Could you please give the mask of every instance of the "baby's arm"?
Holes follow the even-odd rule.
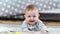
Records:
[[[35,34],[35,32],[34,31],[30,31],[26,28],[22,30],[25,30],[23,31],[29,34]]]
[[[34,34],[34,32],[33,31],[29,31],[27,25],[26,21],[24,21],[22,25],[22,32],[25,32],[29,34]]]
[[[41,31],[42,29],[41,33],[42,31],[42,34],[48,34],[48,32],[46,26],[42,24],[41,28],[42,27]]]
[[[41,27],[41,30],[42,34],[48,34],[48,32],[46,26],[42,23],[44,22],[40,21],[39,27]]]

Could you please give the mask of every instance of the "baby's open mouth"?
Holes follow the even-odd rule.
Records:
[[[31,21],[29,22],[33,22],[35,21]]]

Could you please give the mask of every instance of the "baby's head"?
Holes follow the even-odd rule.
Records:
[[[28,5],[27,7],[26,5],[25,11],[25,15],[24,15],[27,22],[32,25],[36,23],[37,23],[37,22],[39,18],[39,14],[38,7],[35,5]]]

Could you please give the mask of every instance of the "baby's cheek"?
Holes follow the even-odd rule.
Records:
[[[27,21],[29,21],[29,18],[26,18]]]

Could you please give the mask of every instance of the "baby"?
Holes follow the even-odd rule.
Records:
[[[33,32],[37,31],[41,31],[42,33],[43,34],[48,34],[46,27],[40,19],[39,21],[39,15],[40,17],[39,13],[38,8],[36,5],[31,4],[31,5],[26,6],[25,11],[25,16],[24,14],[25,20],[23,22],[22,26],[23,32],[28,32],[30,34],[36,34]]]

